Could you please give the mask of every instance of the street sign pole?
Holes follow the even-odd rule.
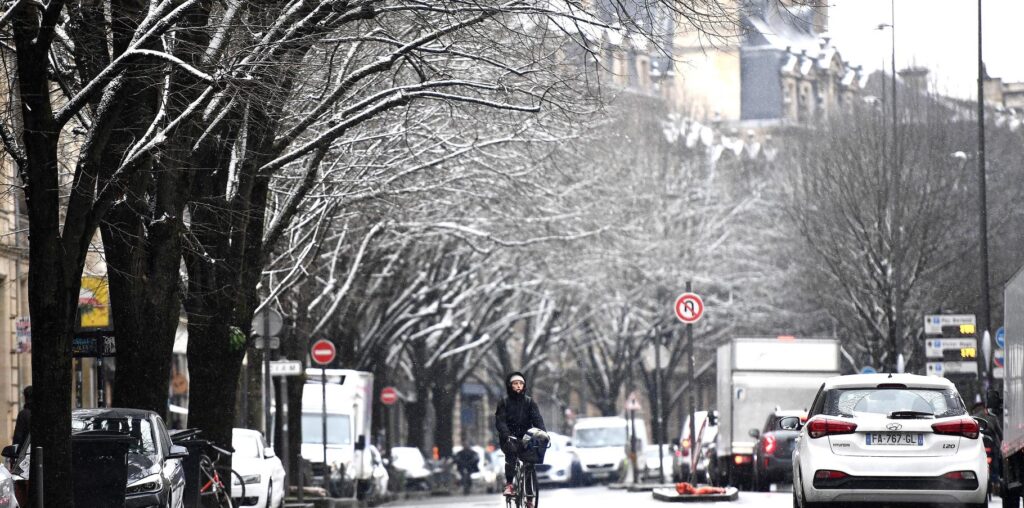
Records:
[[[327,431],[326,392],[326,364],[321,364],[321,371],[322,401],[322,436],[323,458],[325,466],[328,466],[327,461]]]
[[[291,464],[289,444],[289,400],[287,376],[282,376],[281,385],[281,399],[282,403],[281,428],[281,435],[282,440],[280,449],[284,464],[285,474],[284,484],[283,488],[285,493],[289,493],[289,485],[291,481]]]
[[[657,483],[664,482],[664,475],[663,452],[661,444],[665,440],[662,431],[662,403],[661,392],[664,388],[661,386],[660,377],[661,372],[660,351],[661,346],[660,333],[656,332],[654,337],[655,341],[655,349],[654,396],[656,403],[656,426],[655,435],[657,436],[656,445],[658,447],[659,467],[659,472],[660,476]]]
[[[264,343],[263,356],[263,394],[264,420],[264,431],[267,441],[273,444],[273,429],[271,428],[270,393],[271,388],[270,359],[270,339],[271,341],[270,327],[271,323],[269,317],[263,320],[263,339]]]
[[[691,463],[695,464],[697,445],[697,437],[695,429],[695,400],[692,392],[696,389],[694,368],[695,369],[693,338],[693,324],[691,322],[686,324],[688,367],[688,386],[689,392],[687,400],[687,413],[690,423],[689,433],[690,439],[690,453]],[[696,479],[696,474],[695,467],[691,467],[688,480],[690,484],[694,484]],[[686,281],[686,293],[692,292],[691,281]]]

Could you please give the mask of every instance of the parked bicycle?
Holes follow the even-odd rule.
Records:
[[[175,433],[172,437],[172,441],[176,444],[184,445],[188,443],[192,449],[200,449],[198,477],[199,491],[203,506],[208,506],[207,498],[211,500],[219,508],[235,508],[236,504],[240,507],[240,500],[245,498],[245,484],[240,474],[227,466],[218,466],[217,462],[223,459],[230,463],[232,452],[218,446],[207,440],[198,439],[199,429],[188,429]],[[240,488],[240,493],[236,496],[232,496],[232,483]]]

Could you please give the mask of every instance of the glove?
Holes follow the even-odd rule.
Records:
[[[512,436],[509,436],[506,441],[509,446],[512,447],[517,447],[518,445],[518,439]]]

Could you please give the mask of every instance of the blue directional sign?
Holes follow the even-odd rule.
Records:
[[[995,342],[1000,349],[1005,347],[1005,327],[999,327],[995,335]]]

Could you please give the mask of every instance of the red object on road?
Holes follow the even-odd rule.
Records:
[[[311,356],[313,361],[319,365],[326,365],[331,363],[335,359],[336,353],[336,349],[333,343],[325,339],[320,339],[314,343],[311,349]]]
[[[398,396],[397,392],[394,387],[387,386],[382,389],[380,395],[380,402],[385,405],[389,406],[394,404],[398,401]]]

